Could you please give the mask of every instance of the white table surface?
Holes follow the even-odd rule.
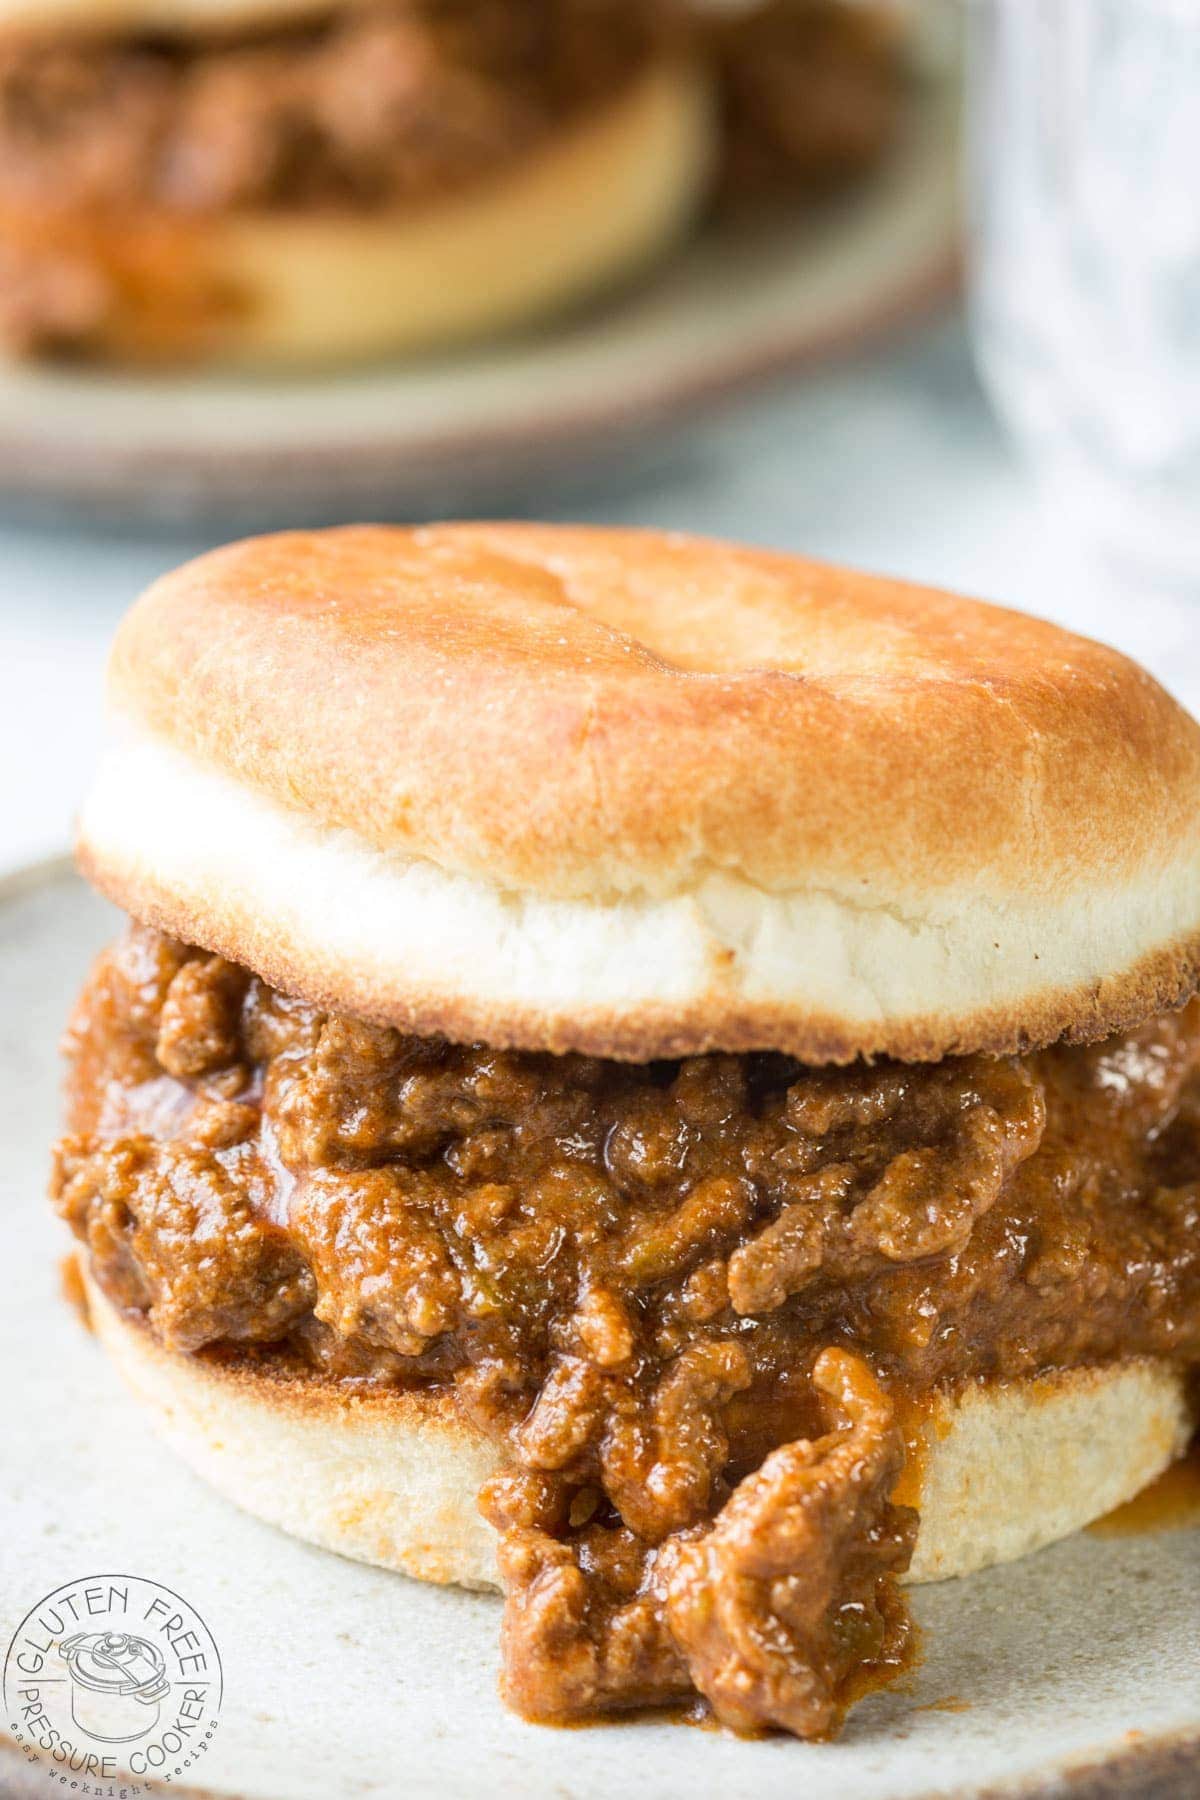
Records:
[[[1050,616],[1117,644],[1142,660],[1191,707],[1200,713],[1200,594],[1164,594],[1100,568],[1042,508],[1025,472],[995,425],[975,382],[961,325],[950,319],[871,356],[793,381],[686,434],[650,476],[594,488],[554,510],[560,516],[710,532],[943,584]],[[0,873],[66,847],[73,812],[99,742],[101,677],[106,646],[121,612],[154,575],[221,539],[220,530],[189,536],[141,535],[9,522],[0,525]]]

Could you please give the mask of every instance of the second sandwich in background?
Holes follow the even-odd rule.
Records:
[[[267,362],[350,358],[433,345],[515,324],[604,286],[662,250],[689,219],[709,183],[713,138],[710,86],[657,0],[428,0],[321,8],[308,0],[131,0],[117,8],[60,0],[34,9],[21,0],[0,0],[0,335],[27,349],[67,348],[133,359],[233,358]]]
[[[17,356],[81,355],[131,362],[331,363],[428,349],[538,320],[636,273],[676,243],[709,199],[741,205],[784,194],[810,199],[873,166],[894,136],[903,86],[903,32],[890,5],[850,6],[843,0],[778,0],[715,10],[681,0],[128,0],[0,0],[0,343]]]

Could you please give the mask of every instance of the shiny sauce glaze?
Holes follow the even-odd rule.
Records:
[[[1200,1530],[1200,1438],[1197,1438],[1184,1456],[1133,1498],[1092,1523],[1088,1528],[1096,1536],[1123,1537],[1183,1530]]]
[[[564,1719],[703,1698],[721,1722],[827,1736],[857,1693],[905,1663],[912,1631],[897,1581],[910,1559],[917,1515],[892,1499],[906,1455],[901,1420],[939,1385],[1008,1378],[1142,1354],[1200,1364],[1200,1009],[1195,1005],[1104,1044],[1019,1057],[816,1070],[774,1055],[713,1055],[643,1066],[419,1040],[290,1000],[223,960],[136,927],[98,962],[70,1028],[69,1134],[59,1148],[53,1193],[107,1295],[180,1351],[246,1356],[352,1383],[439,1387],[503,1450],[507,1467],[484,1486],[480,1506],[500,1534],[507,1699],[528,1717]]]

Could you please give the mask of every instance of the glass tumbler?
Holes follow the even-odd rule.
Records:
[[[1200,0],[967,0],[972,329],[979,368],[993,402],[1045,481],[1051,501],[1099,543],[1200,593]]]

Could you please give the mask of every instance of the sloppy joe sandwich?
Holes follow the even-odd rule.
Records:
[[[605,286],[644,264],[679,234],[709,183],[713,143],[711,82],[657,0],[324,0],[0,0],[0,336],[19,351],[68,351],[146,360],[217,357],[279,364],[420,349],[524,322]]]
[[[562,1720],[655,1704],[705,1705],[725,1725],[828,1735],[854,1697],[903,1667],[912,1650],[904,1583],[959,1575],[1045,1546],[1131,1496],[1182,1452],[1191,1433],[1200,1324],[1200,729],[1146,673],[1113,651],[1012,611],[793,558],[679,536],[482,524],[285,534],[226,547],[159,581],[125,619],[111,661],[112,741],[80,819],[79,860],[131,923],[93,969],[69,1029],[68,1134],[58,1148],[53,1198],[79,1239],[96,1330],[171,1444],[228,1497],[300,1538],[425,1579],[504,1588],[502,1691],[526,1717]]]

